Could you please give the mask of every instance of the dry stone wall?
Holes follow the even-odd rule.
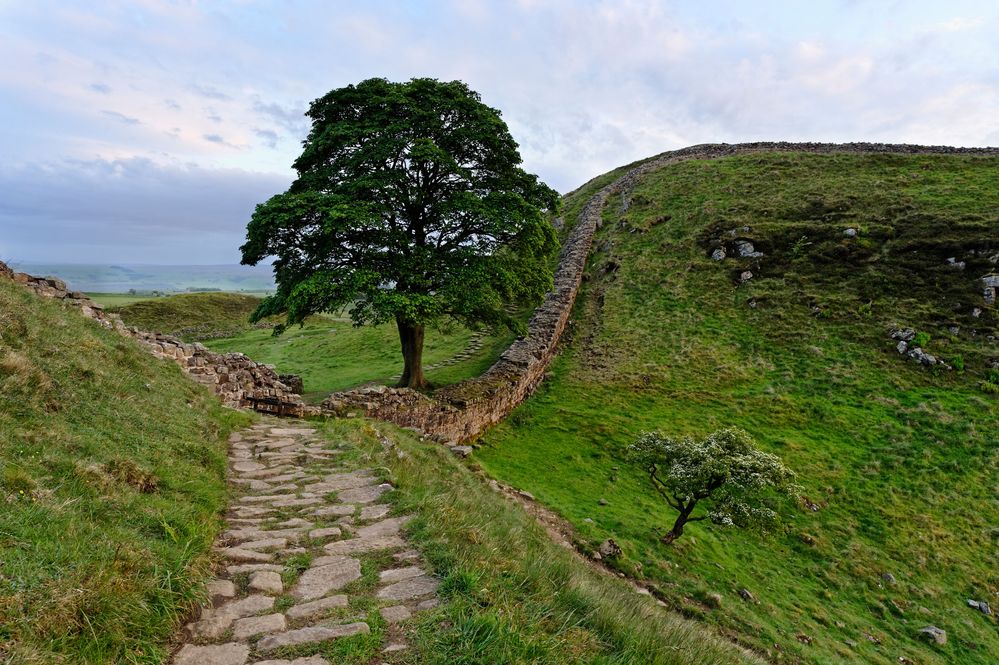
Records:
[[[175,337],[154,332],[141,331],[133,327],[127,327],[116,314],[105,312],[104,308],[81,292],[69,291],[63,281],[53,277],[37,277],[14,271],[0,261],[0,278],[7,278],[30,289],[40,296],[55,299],[75,308],[107,328],[133,338],[144,348],[157,357],[173,360],[193,379],[213,390],[227,406],[235,408],[248,408],[268,413],[299,416],[318,413],[318,409],[307,405],[270,367],[257,363],[240,353],[217,354],[198,343],[188,344]]]
[[[671,164],[693,159],[711,159],[756,152],[781,152],[887,154],[998,155],[999,148],[959,148],[900,144],[858,143],[834,144],[820,143],[760,142],[740,144],[704,144],[664,153],[634,168],[596,193],[586,204],[564,245],[554,280],[554,288],[535,312],[525,337],[515,342],[484,375],[442,390],[430,397],[405,388],[371,387],[333,394],[321,405],[325,412],[338,414],[355,411],[413,429],[452,445],[470,440],[505,417],[537,388],[557,351],[559,342],[568,322],[582,279],[594,235],[600,226],[602,211],[610,196],[621,193],[625,197],[643,175]]]

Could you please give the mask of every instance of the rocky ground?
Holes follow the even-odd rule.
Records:
[[[409,518],[391,514],[391,507],[382,501],[392,485],[381,482],[376,472],[342,463],[346,450],[330,446],[302,421],[267,421],[230,437],[230,479],[237,489],[217,551],[226,563],[223,574],[208,585],[212,605],[203,609],[198,619],[186,626],[182,645],[174,659],[174,665],[328,665],[352,650],[350,638],[370,649],[372,640],[386,663],[406,654],[405,623],[415,612],[435,606],[438,580],[426,572],[416,551],[409,549],[401,529]]]

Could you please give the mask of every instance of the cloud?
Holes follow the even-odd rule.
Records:
[[[275,131],[267,129],[255,129],[254,134],[263,140],[263,144],[272,149],[276,148],[278,143],[279,137]]]
[[[111,91],[111,87],[104,83],[91,83],[88,87],[90,90],[102,94],[109,94]]]
[[[0,251],[8,258],[24,261],[79,262],[113,262],[127,260],[137,263],[238,263],[238,248],[255,205],[286,189],[291,179],[286,176],[233,169],[210,169],[194,165],[160,164],[148,159],[135,158],[120,160],[63,161],[0,170],[0,225],[4,230]]]
[[[255,112],[276,123],[295,137],[304,138],[308,131],[311,122],[305,115],[305,104],[294,107],[287,107],[275,102],[263,102],[258,98],[253,103],[252,107]]]
[[[116,120],[126,125],[136,125],[141,124],[141,121],[137,118],[125,115],[119,112],[110,110],[102,110],[101,113],[106,116]]]
[[[196,84],[190,84],[188,87],[191,91],[204,98],[224,101],[232,100],[231,96],[211,86],[208,86]]]

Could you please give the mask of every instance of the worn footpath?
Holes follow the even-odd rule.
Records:
[[[212,604],[184,629],[184,643],[173,659],[174,665],[333,665],[341,657],[373,650],[377,660],[391,661],[408,649],[403,626],[413,613],[436,605],[437,579],[425,571],[418,553],[408,547],[402,531],[407,516],[392,516],[383,495],[393,488],[370,469],[348,469],[338,461],[345,452],[327,443],[302,421],[267,421],[230,437],[230,481],[238,487],[227,517],[227,527],[217,548],[225,562],[224,573],[208,585]]]

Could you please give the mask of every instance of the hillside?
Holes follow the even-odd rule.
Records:
[[[229,337],[251,328],[248,319],[259,303],[261,298],[237,293],[207,292],[199,293],[179,294],[134,302],[115,309],[125,323],[140,329],[161,332],[177,336],[187,341],[203,340],[221,337]]]
[[[251,416],[223,409],[216,398],[184,376],[174,363],[156,361],[135,343],[50,300],[40,298],[0,276],[0,515],[0,662],[32,665],[65,662],[94,663],[162,663],[177,620],[202,593],[200,584],[208,572],[207,552],[218,530],[218,515],[226,503],[224,438],[234,426],[247,423]]]
[[[608,565],[645,583],[657,597],[686,615],[705,621],[774,662],[989,663],[999,660],[996,618],[968,606],[969,598],[997,603],[999,396],[997,318],[981,277],[995,274],[999,246],[999,157],[770,153],[677,163],[653,171],[606,205],[565,348],[539,392],[484,438],[474,459],[495,477],[530,492],[569,521],[579,548],[591,553],[610,536],[624,551]],[[675,516],[624,458],[624,450],[642,430],[699,435],[731,425],[740,426],[797,472],[806,497],[781,532],[767,538],[697,522],[672,546],[659,544],[655,530],[668,528]],[[569,195],[566,212],[578,211],[593,192],[624,171],[620,168]],[[931,624],[948,631],[946,645],[929,644],[917,631]]]

